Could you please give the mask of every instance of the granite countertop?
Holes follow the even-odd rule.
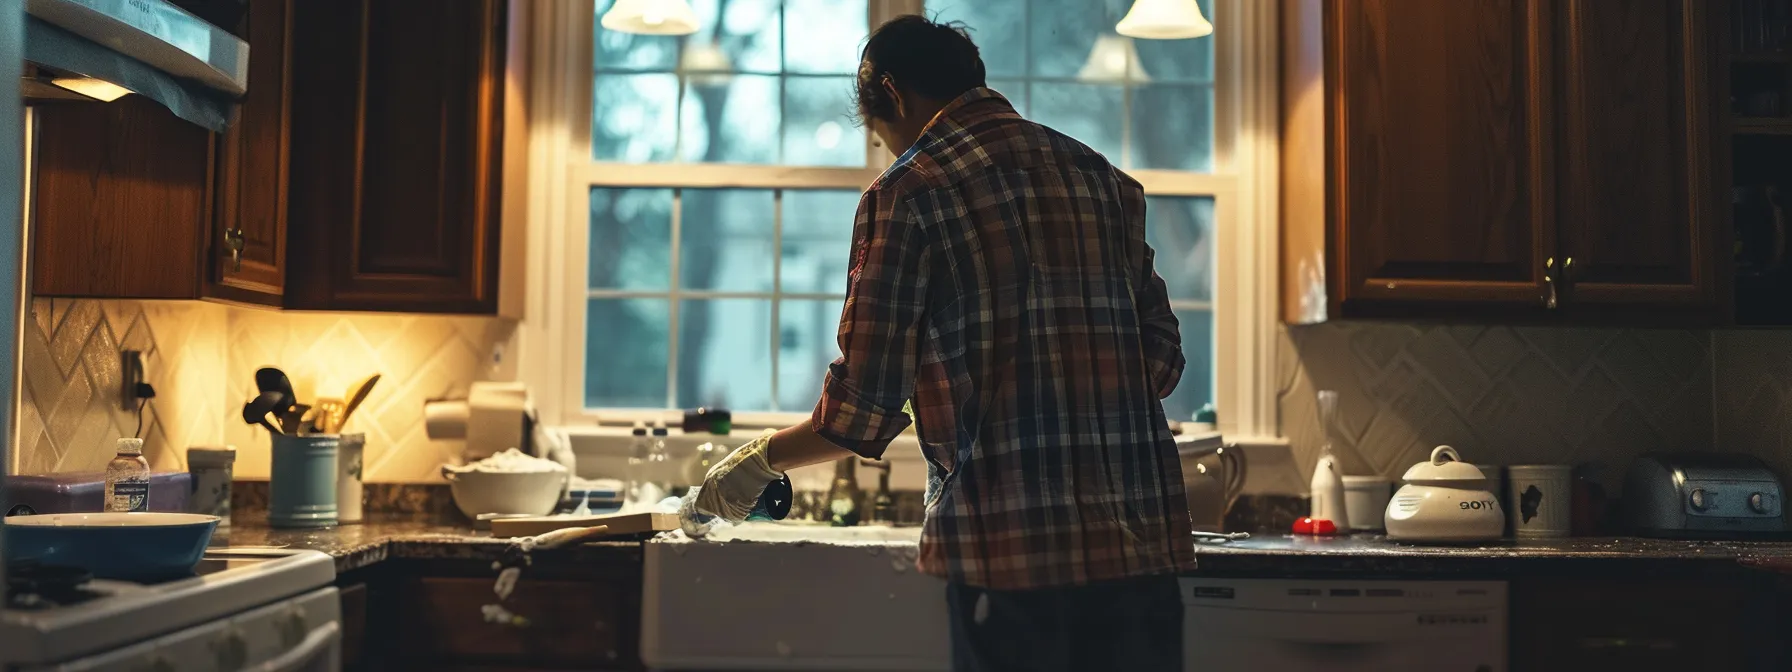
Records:
[[[1612,569],[1614,565],[1645,566],[1667,570],[1748,568],[1781,571],[1792,569],[1792,541],[1700,541],[1649,539],[1632,537],[1584,537],[1526,540],[1507,539],[1489,543],[1454,545],[1429,545],[1390,541],[1382,535],[1358,535],[1329,537],[1270,535],[1223,543],[1198,543],[1196,547],[1200,573],[1348,573],[1359,574],[1468,573],[1497,574],[1515,570],[1572,568],[1595,571]]]
[[[489,531],[476,530],[464,523],[420,519],[414,516],[369,516],[364,522],[319,529],[279,529],[268,527],[265,516],[237,515],[228,529],[220,529],[213,537],[211,547],[241,547],[274,546],[317,550],[333,556],[338,573],[361,568],[389,559],[463,559],[496,560],[509,544],[508,540],[493,538]],[[606,552],[616,549],[640,549],[639,541],[617,541],[587,544],[575,549],[561,549],[552,553],[575,555]]]

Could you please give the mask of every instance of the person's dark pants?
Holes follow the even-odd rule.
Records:
[[[995,591],[949,582],[947,592],[954,671],[959,672],[1024,672],[1124,670],[1130,672],[1181,672],[1183,607],[1175,575],[1162,575],[1072,587],[1019,591]]]

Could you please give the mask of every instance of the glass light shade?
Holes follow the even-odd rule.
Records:
[[[1124,36],[1142,39],[1184,39],[1201,37],[1213,34],[1214,27],[1202,14],[1196,0],[1135,0],[1131,9],[1116,26],[1116,32]]]
[[[616,0],[615,4],[602,17],[600,23],[603,28],[619,32],[652,35],[690,35],[698,30],[697,16],[685,0]]]

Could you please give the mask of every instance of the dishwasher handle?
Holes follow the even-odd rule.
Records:
[[[296,646],[279,656],[253,668],[257,672],[339,672],[341,668],[341,628],[338,622],[330,621],[310,631]]]

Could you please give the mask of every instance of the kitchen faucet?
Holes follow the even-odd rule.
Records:
[[[830,522],[835,526],[856,526],[862,522],[863,514],[861,501],[863,493],[858,484],[856,469],[860,464],[880,471],[878,488],[873,501],[872,522],[891,524],[895,522],[895,509],[893,497],[890,490],[891,466],[889,462],[848,456],[835,463],[835,476],[828,492],[827,501]]]

